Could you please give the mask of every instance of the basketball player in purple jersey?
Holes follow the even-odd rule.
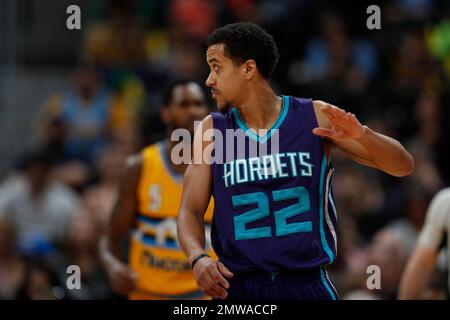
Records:
[[[222,162],[216,161],[212,155],[208,160],[190,164],[184,177],[183,194],[178,221],[178,239],[183,250],[189,258],[199,287],[214,298],[229,299],[337,299],[338,295],[325,270],[336,258],[336,243],[337,219],[332,188],[333,169],[330,162],[331,148],[337,147],[358,163],[376,168],[399,178],[413,172],[413,159],[400,143],[361,124],[354,115],[325,102],[275,94],[268,81],[278,59],[278,50],[272,37],[257,25],[249,23],[235,23],[216,30],[208,37],[206,59],[211,71],[205,83],[209,86],[220,111],[204,118],[194,137],[194,153],[202,156],[212,142],[204,140],[200,133],[212,128],[222,133],[226,146],[226,130],[242,130],[247,143],[268,144],[276,132],[279,140],[278,150],[261,157],[252,157],[246,150],[244,156],[237,156],[234,148],[232,157]],[[204,253],[205,238],[203,216],[212,194],[215,201],[211,240],[219,261],[214,261]],[[264,135],[257,134],[260,129],[268,129]]]

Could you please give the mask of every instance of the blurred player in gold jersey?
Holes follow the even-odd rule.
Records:
[[[100,244],[100,255],[114,290],[120,294],[127,295],[131,299],[204,299],[205,295],[197,286],[190,264],[178,245],[176,230],[176,220],[182,192],[182,178],[187,165],[183,164],[175,165],[171,159],[171,152],[175,142],[169,141],[172,131],[180,128],[189,130],[191,137],[194,130],[194,121],[199,121],[209,113],[204,94],[199,84],[191,80],[182,80],[171,84],[164,96],[164,105],[161,111],[161,117],[167,128],[166,140],[146,147],[139,153],[128,158],[126,173],[120,187],[118,200],[114,208],[108,229]],[[128,265],[121,258],[123,240],[130,235]],[[213,205],[212,199],[205,214],[207,240],[209,236]],[[207,244],[207,250],[213,255],[211,246]]]

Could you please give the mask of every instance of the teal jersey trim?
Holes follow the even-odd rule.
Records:
[[[323,283],[333,300],[337,300],[336,296],[330,286],[324,272],[323,267],[321,267],[320,270],[321,275],[321,279]]]
[[[246,124],[241,118],[239,112],[238,108],[233,108],[232,111],[234,117],[239,127],[251,138],[261,143],[265,143],[272,136],[273,132],[279,128],[288,114],[289,106],[289,96],[284,96],[283,94],[282,99],[282,106],[280,114],[278,118],[272,127],[268,131],[265,135],[261,137],[251,130],[249,128]]]
[[[323,223],[324,217],[324,204],[325,200],[324,195],[324,178],[327,165],[327,158],[325,154],[322,162],[320,180],[319,203],[320,229],[320,233],[322,245],[329,258],[329,264],[331,264],[334,260],[334,256],[327,242],[323,226],[324,222]]]

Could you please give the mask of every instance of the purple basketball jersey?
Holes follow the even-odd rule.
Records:
[[[224,115],[220,113],[212,113],[214,128],[222,133],[223,140],[221,146],[215,138],[215,156],[221,153],[225,159],[219,162],[218,157],[212,165],[213,183],[213,194],[215,203],[211,237],[213,247],[219,258],[232,272],[251,272],[257,270],[268,272],[276,272],[282,270],[306,270],[332,263],[336,257],[337,229],[337,219],[332,190],[333,167],[327,161],[322,139],[312,133],[313,128],[318,127],[312,100],[286,96],[282,96],[283,103],[279,117],[271,129],[264,135],[257,135],[247,127],[236,108],[232,108]],[[242,132],[245,142],[245,148],[236,144],[226,155],[230,138],[229,132]],[[254,145],[267,149],[267,154],[253,154],[251,150]],[[276,137],[278,141],[277,148],[272,147]]]

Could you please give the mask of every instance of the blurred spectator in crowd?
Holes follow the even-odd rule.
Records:
[[[71,226],[68,235],[68,240],[61,260],[54,264],[55,268],[58,272],[59,278],[62,283],[66,281],[68,276],[67,271],[68,266],[74,265],[80,268],[80,289],[67,290],[67,299],[80,299],[84,300],[89,299],[107,299],[113,297],[106,275],[100,265],[97,251],[100,232],[100,227],[92,217],[85,213],[78,216]]]
[[[54,180],[50,176],[51,167],[48,155],[40,151],[33,151],[23,160],[23,171],[18,175],[4,181],[0,187],[0,218],[4,218],[11,222],[17,235],[19,249],[26,254],[48,256],[53,254],[55,247],[63,244],[66,239],[68,229],[72,220],[79,210],[79,201],[76,195],[66,186]]]
[[[104,145],[107,132],[111,99],[111,95],[102,85],[98,75],[94,69],[86,68],[77,70],[74,75],[74,90],[67,95],[63,107],[61,117],[66,124],[68,129],[67,143],[69,151],[75,156],[90,162],[97,151]]]
[[[180,78],[184,78],[189,77],[193,75],[200,75],[205,69],[205,65],[203,62],[203,53],[199,47],[194,46],[186,44],[178,44],[173,46],[170,54],[171,64],[171,70],[173,74]]]
[[[320,18],[321,26],[321,36],[314,38],[307,44],[305,56],[308,73],[311,80],[322,81],[320,80],[346,79],[347,72],[354,70],[359,73],[360,85],[364,84],[367,80],[375,76],[378,69],[376,51],[372,44],[368,41],[354,41],[348,33],[342,18],[334,14],[326,13]],[[353,85],[350,81],[347,85]]]
[[[113,125],[121,127],[134,120],[136,109],[142,105],[144,98],[144,85],[142,81],[146,72],[145,68],[147,61],[145,30],[133,14],[136,10],[137,1],[129,0],[108,1],[107,19],[92,26],[87,33],[83,45],[83,60],[96,66],[101,72],[106,84],[116,94],[113,101]]]
[[[169,3],[153,1],[149,4],[144,1],[122,0],[107,1],[106,19],[98,21],[89,28],[84,39],[82,51],[83,60],[93,64],[99,69],[107,86],[114,94],[111,101],[110,114],[109,132],[113,138],[133,134],[139,119],[142,108],[159,104],[156,97],[158,91],[171,76],[170,71],[169,46],[168,33],[165,29],[148,31],[143,26],[149,24],[153,21],[139,21],[138,16],[142,13],[154,12],[150,14],[156,20],[161,19],[161,10],[157,8],[169,6]]]
[[[388,226],[395,229],[401,233],[403,239],[408,246],[408,254],[411,253],[417,239],[417,237],[424,222],[425,217],[428,204],[430,202],[431,198],[424,187],[419,184],[410,184],[404,187],[403,202],[403,206],[401,216],[390,223]]]
[[[2,218],[0,221],[0,300],[7,299],[12,299],[14,298],[20,284],[21,284],[24,273],[25,265],[23,260],[17,252],[16,249],[16,236],[14,227],[9,220]]]
[[[23,300],[58,300],[65,299],[66,295],[66,292],[63,285],[59,280],[56,273],[49,267],[45,261],[39,260],[29,260],[27,263],[22,282],[14,299]]]
[[[357,286],[354,290],[347,293],[342,297],[345,300],[362,300],[395,299],[398,286],[404,268],[406,264],[410,249],[406,239],[402,238],[402,234],[393,228],[388,227],[380,230],[375,236],[371,245],[366,248],[364,268],[355,275],[347,274],[354,279],[348,278]],[[379,267],[379,278],[380,287],[375,290],[371,290],[367,285],[367,279],[371,276],[367,272],[367,267],[373,265]]]
[[[205,0],[173,0],[170,4],[170,26],[180,32],[180,36],[187,37],[189,40],[194,41],[199,44],[202,44],[206,38],[214,29],[217,25],[216,17],[216,13],[213,2]]]
[[[415,171],[411,178],[417,184],[424,187],[426,193],[431,195],[435,193],[444,186],[444,180],[437,166],[440,154],[439,150],[444,147],[446,138],[443,134],[444,129],[443,124],[443,113],[439,95],[433,91],[425,90],[418,95],[415,105],[414,111],[415,121],[415,135],[411,137],[408,146],[415,160]]]
[[[343,104],[360,114],[365,102],[362,96],[367,89],[371,81],[375,79],[379,70],[377,53],[373,43],[363,38],[355,40],[349,33],[342,18],[334,13],[329,12],[321,15],[320,20],[320,35],[310,38],[306,45],[303,60],[293,61],[288,73],[291,81],[299,85],[308,85],[315,95],[319,95],[326,100],[328,96],[336,105]]]
[[[51,114],[44,114],[44,118],[39,128],[39,138],[38,147],[48,156],[52,169],[52,176],[63,183],[78,191],[84,187],[89,178],[89,167],[83,161],[75,159],[69,152],[66,143],[67,136],[66,132],[67,130],[66,125],[60,116],[55,116]],[[49,108],[52,104],[48,104]]]
[[[133,14],[136,5],[136,1],[130,0],[117,0],[115,1],[109,1],[109,6],[107,9],[108,19],[91,27],[85,39],[83,53],[86,60],[95,64],[103,68],[110,69],[116,67],[140,66],[145,63],[144,29],[138,22]]]
[[[394,54],[391,61],[392,71],[392,81],[393,89],[398,91],[407,90],[420,90],[421,87],[428,82],[430,77],[434,77],[435,73],[431,72],[435,66],[435,65],[428,52],[424,38],[424,34],[420,31],[411,30],[403,35],[397,48],[393,52]]]
[[[424,89],[418,96],[415,106],[415,122],[417,126],[416,135],[415,139],[419,140],[433,148],[431,154],[432,156],[436,156],[435,149],[442,138],[442,119],[443,115],[440,97],[437,92]]]
[[[111,144],[104,149],[100,154],[96,162],[96,167],[98,174],[98,182],[90,186],[84,193],[82,199],[83,204],[82,209],[85,214],[90,217],[95,224],[97,224],[101,232],[102,232],[108,223],[113,206],[116,201],[119,182],[124,173],[124,166],[125,160],[128,154],[119,144]]]
[[[66,148],[65,143],[67,136],[67,130],[66,126],[61,117],[50,115],[49,116],[45,115],[45,117],[42,122],[39,128],[39,141],[41,149],[48,155],[49,159],[53,165],[57,166],[65,163],[71,160],[71,156],[68,152]]]
[[[90,164],[94,156],[105,143],[107,138],[111,101],[112,97],[110,93],[103,85],[99,75],[93,67],[89,66],[80,66],[74,73],[72,79],[72,87],[64,94],[51,97],[45,107],[45,111],[53,118],[60,118],[66,127],[67,137],[65,144],[66,152],[73,158],[82,160]]]
[[[428,18],[433,8],[432,0],[397,0],[393,2],[395,2],[401,9],[404,13],[403,14],[413,20],[418,19],[416,20]]]
[[[426,39],[430,54],[441,62],[447,75],[450,75],[450,36],[449,38],[450,30],[450,20],[448,16],[446,19],[442,19],[439,23],[432,27],[427,30]]]

